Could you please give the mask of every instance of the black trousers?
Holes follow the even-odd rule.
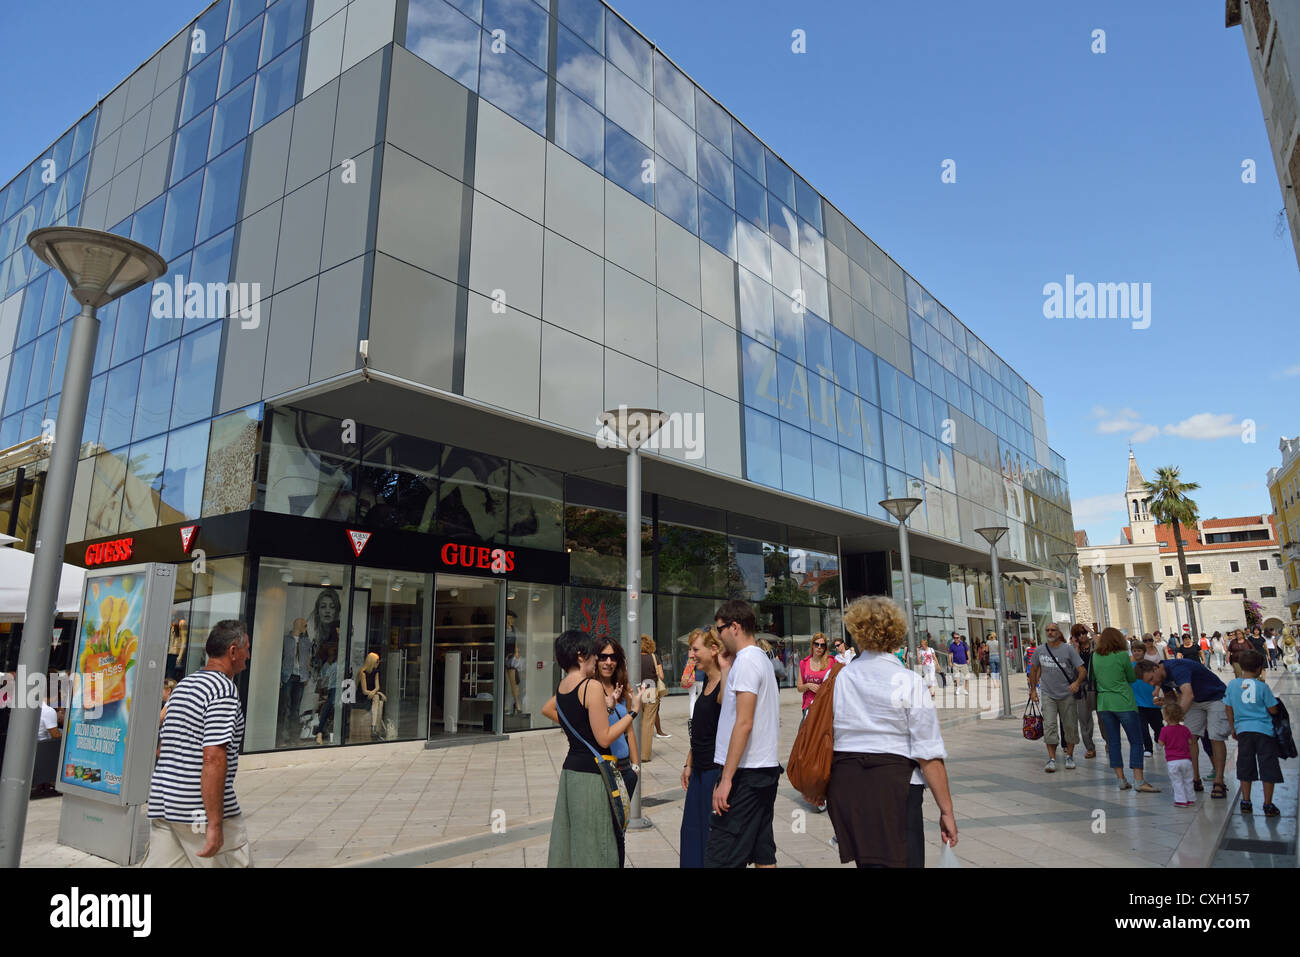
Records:
[[[924,868],[925,854],[925,847],[923,817],[923,800],[925,789],[924,785],[910,784],[907,811],[907,868]]]
[[[1159,734],[1164,725],[1161,708],[1151,707],[1139,707],[1138,711],[1142,727],[1144,750],[1154,754],[1154,741],[1158,739]]]

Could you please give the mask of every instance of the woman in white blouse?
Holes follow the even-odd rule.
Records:
[[[885,597],[863,597],[852,602],[844,612],[843,621],[860,653],[838,673],[833,688],[834,724],[834,753],[827,797],[842,862],[855,861],[859,867],[924,867],[922,800],[925,784],[931,788],[939,808],[942,839],[950,846],[957,844],[957,830],[944,762],[946,756],[937,714],[922,677],[904,666],[893,654],[906,640],[907,621],[899,605]]]

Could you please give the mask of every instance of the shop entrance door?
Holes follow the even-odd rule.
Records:
[[[499,733],[502,726],[503,635],[501,607],[504,601],[503,583],[495,580],[440,574],[435,576],[435,593],[433,615],[433,650],[429,736],[434,737],[480,733]]]

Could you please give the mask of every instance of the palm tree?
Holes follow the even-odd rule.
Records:
[[[1177,550],[1182,586],[1182,592],[1186,605],[1190,633],[1195,637],[1198,633],[1194,612],[1193,594],[1190,587],[1180,525],[1193,527],[1198,520],[1197,505],[1187,494],[1199,489],[1199,483],[1185,483],[1180,480],[1180,468],[1173,466],[1157,468],[1155,480],[1145,482],[1145,491],[1151,496],[1148,502],[1148,512],[1160,523],[1170,527]]]

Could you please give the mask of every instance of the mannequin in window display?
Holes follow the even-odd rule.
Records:
[[[506,610],[505,644],[505,669],[506,679],[512,701],[511,715],[523,712],[521,705],[522,700],[521,683],[523,679],[523,659],[518,653],[518,640],[516,630],[517,614],[512,610]]]
[[[363,668],[358,671],[355,680],[355,700],[350,713],[350,744],[373,740],[379,737],[378,730],[382,725],[382,707],[386,697],[380,689],[379,654],[372,652],[367,655]]]
[[[166,665],[166,676],[179,679],[181,670],[180,661],[184,654],[187,641],[187,629],[185,619],[181,618],[172,623]]]
[[[278,735],[281,746],[287,746],[300,736],[301,722],[300,714],[304,688],[313,674],[313,645],[308,633],[308,624],[305,618],[295,618],[283,641],[280,680]]]
[[[317,744],[323,744],[327,733],[333,743],[333,728],[334,704],[337,682],[337,655],[338,647],[336,642],[327,642],[323,650],[322,661],[319,667],[316,689],[318,697],[318,728],[315,740]]]

